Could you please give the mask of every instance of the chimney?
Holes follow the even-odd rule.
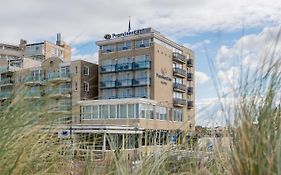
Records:
[[[57,38],[56,45],[57,45],[61,46],[62,45],[61,34],[62,33],[57,33]]]

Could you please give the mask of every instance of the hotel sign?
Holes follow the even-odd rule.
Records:
[[[167,76],[167,70],[165,68],[161,68],[161,74],[157,73],[156,72],[156,77],[167,81],[172,81],[172,78],[171,78]],[[161,84],[163,84],[167,85],[167,83],[162,81],[161,80]]]
[[[129,36],[133,35],[137,35],[142,34],[149,33],[151,32],[151,28],[142,28],[144,29],[139,29],[132,31],[120,33],[117,33],[107,34],[103,37],[106,39],[116,38]]]

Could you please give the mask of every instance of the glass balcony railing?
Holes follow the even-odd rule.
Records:
[[[6,66],[0,66],[0,73],[12,72],[16,71],[20,69],[20,67],[12,66],[4,65]]]
[[[106,73],[115,72],[116,70],[116,65],[114,64],[115,65],[111,65],[101,66],[100,69],[101,74],[102,73]]]
[[[185,106],[186,104],[186,100],[179,98],[174,98],[173,101],[175,106]]]
[[[187,67],[193,67],[193,60],[191,59],[187,59]]]
[[[191,73],[187,73],[187,80],[189,81],[193,81],[193,74]]]
[[[13,85],[14,81],[13,79],[9,78],[4,78],[6,79],[1,79],[0,82],[0,86],[11,85]]]
[[[12,92],[0,92],[0,99],[4,100],[5,99],[11,98],[12,94]]]
[[[192,109],[194,106],[194,105],[193,101],[187,101],[187,107],[188,109]]]
[[[126,79],[122,80],[116,80],[116,87],[123,87],[132,86],[132,79]]]
[[[182,63],[186,63],[186,57],[184,55],[177,52],[173,52],[173,61],[174,61]]]
[[[173,86],[174,91],[176,91],[185,92],[186,90],[186,85],[184,84],[178,83],[174,83]]]
[[[132,70],[132,63],[124,63],[122,64],[117,64],[116,67],[116,71],[123,71]]]
[[[35,84],[33,83],[37,84],[41,84],[45,82],[45,81],[44,77],[38,76],[30,76],[26,78],[24,82],[27,84]]]
[[[186,70],[185,70],[181,68],[173,68],[173,75],[176,76],[183,77],[183,79],[186,75]]]
[[[115,81],[108,80],[110,81],[101,81],[100,84],[100,88],[115,88]]]
[[[137,78],[133,79],[132,83],[134,87],[135,86],[139,86],[150,85],[151,83],[151,79],[147,77],[142,77],[144,78]]]
[[[30,91],[26,92],[25,97],[28,98],[39,98],[44,95],[44,92],[42,91],[37,90],[35,91]]]
[[[193,93],[193,87],[188,87],[187,89],[187,93],[188,95],[192,95]]]
[[[141,61],[139,62],[135,62],[131,64],[133,64],[133,68],[134,70],[143,69],[147,69],[151,68],[151,62],[149,61]]]
[[[68,72],[58,72],[54,73],[48,74],[48,79],[49,81],[56,80],[69,80],[70,78],[70,73]]]
[[[57,89],[53,89],[49,91],[49,95],[52,96],[59,96],[70,95],[70,94],[72,90],[71,88],[55,88]]]

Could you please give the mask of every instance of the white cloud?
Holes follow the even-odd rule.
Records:
[[[199,84],[203,84],[209,81],[209,79],[210,79],[208,75],[204,73],[199,71],[195,71],[195,82]]]
[[[184,44],[182,44],[188,48],[192,49],[193,50],[200,48],[208,44],[210,44],[211,41],[209,40],[202,40],[204,41],[197,42],[193,44],[192,45],[188,43]]]
[[[118,32],[127,31],[128,16],[131,16],[131,24],[133,29],[151,26],[157,29],[164,34],[177,38],[197,34],[201,32],[211,31],[232,30],[240,30],[243,25],[249,27],[262,26],[266,23],[275,24],[281,22],[281,0],[256,0],[254,3],[250,0],[238,0],[234,1],[226,0],[200,0],[196,1],[184,0],[176,0],[172,2],[169,0],[137,0],[133,1],[129,0],[112,1],[106,0],[82,0],[78,1],[74,0],[41,1],[33,0],[26,0],[23,2],[19,0],[2,1],[1,4],[0,19],[1,22],[0,35],[1,40],[8,42],[18,42],[19,38],[24,38],[30,41],[39,41],[45,39],[54,39],[55,32],[61,32],[67,42],[74,43],[78,43],[102,39],[104,33]]]

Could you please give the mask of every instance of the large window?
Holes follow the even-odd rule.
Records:
[[[140,40],[136,40],[135,44],[136,46],[136,48],[142,48],[149,47],[150,43],[149,41],[151,40],[147,39],[142,39]]]
[[[156,119],[161,120],[167,120],[167,116],[168,116],[167,112],[167,108],[158,106],[156,106],[155,112],[156,112],[155,116],[156,114]]]
[[[117,47],[118,52],[119,51],[126,50],[130,50],[132,45],[131,42],[132,41],[128,41],[120,43],[119,43]]]
[[[174,121],[177,121],[182,122],[183,120],[183,113],[182,109],[179,109],[175,108],[174,111]]]
[[[101,46],[101,52],[104,53],[108,53],[115,52],[116,48],[115,45],[103,45],[105,46]]]
[[[107,119],[109,115],[109,106],[107,105],[100,105],[100,118],[103,119]]]
[[[135,62],[141,62],[150,61],[150,55],[139,55],[135,57]]]
[[[179,99],[183,99],[183,93],[175,92],[173,92],[173,97]]]

